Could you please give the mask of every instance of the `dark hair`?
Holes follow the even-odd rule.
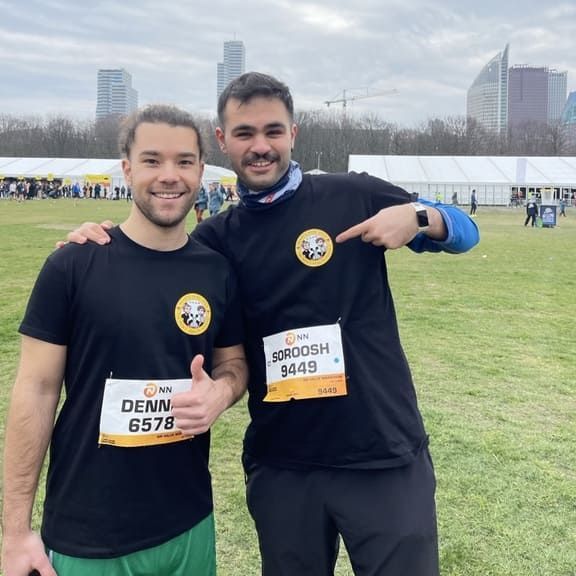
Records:
[[[187,112],[172,105],[154,104],[138,110],[126,118],[121,125],[118,140],[120,154],[128,158],[132,147],[134,143],[136,131],[139,125],[146,123],[158,124],[162,123],[174,127],[185,127],[190,128],[196,133],[200,159],[202,159],[204,154],[204,148],[200,131],[192,115]]]
[[[288,87],[278,80],[271,76],[262,73],[254,72],[248,72],[238,77],[230,82],[221,94],[218,101],[218,117],[221,124],[224,125],[224,111],[227,104],[230,99],[236,99],[243,105],[255,97],[276,98],[283,102],[292,120],[294,114],[293,101]]]

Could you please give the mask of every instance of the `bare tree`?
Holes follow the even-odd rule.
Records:
[[[118,143],[117,145],[120,125],[122,121],[122,116],[111,115],[104,118],[97,120],[94,127],[93,157],[98,158],[114,158],[119,156]]]
[[[340,110],[296,111],[295,118],[299,131],[294,157],[306,171],[317,167],[330,172],[346,171],[349,154],[434,155],[567,155],[576,153],[576,129],[558,123],[549,125],[533,123],[512,126],[504,134],[496,134],[485,129],[475,119],[458,116],[450,116],[443,118],[431,118],[416,128],[404,128],[384,121],[376,113],[359,116],[346,115]],[[74,121],[64,116],[45,118],[0,115],[0,156],[107,158],[118,158],[117,139],[121,118],[113,116],[99,121]],[[201,117],[198,121],[206,146],[206,161],[211,164],[230,167],[228,159],[217,144],[214,135],[218,122],[216,118]]]

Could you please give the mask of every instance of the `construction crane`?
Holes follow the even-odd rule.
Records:
[[[388,95],[397,94],[399,90],[395,89],[391,89],[383,91],[374,92],[370,93],[367,88],[365,94],[360,94],[348,96],[346,88],[342,93],[341,97],[325,101],[326,106],[328,107],[332,104],[342,103],[342,107],[346,108],[348,102],[369,98]]]

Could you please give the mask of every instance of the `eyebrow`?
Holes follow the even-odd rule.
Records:
[[[252,131],[256,129],[254,126],[247,124],[241,124],[232,128],[232,132],[243,131],[247,130]],[[275,123],[266,124],[264,129],[275,129],[280,128],[285,129],[286,127],[284,123],[280,122],[273,122]]]
[[[155,150],[144,150],[139,153],[140,157],[145,156],[149,156],[158,157],[162,155],[157,151]],[[192,152],[181,152],[176,155],[180,158],[197,158],[197,154]]]

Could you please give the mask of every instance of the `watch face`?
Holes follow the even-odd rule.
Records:
[[[411,203],[416,213],[418,225],[419,229],[427,228],[429,225],[428,215],[426,207],[418,202]]]
[[[427,227],[429,226],[429,222],[427,213],[426,209],[422,209],[424,210],[419,210],[417,213],[418,226],[421,228]]]

